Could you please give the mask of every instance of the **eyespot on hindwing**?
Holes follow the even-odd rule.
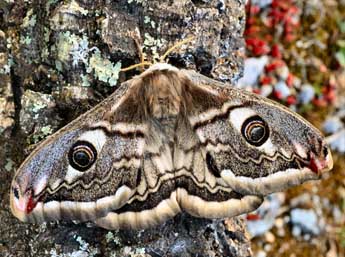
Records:
[[[93,165],[97,158],[97,152],[94,146],[90,143],[86,141],[77,141],[71,148],[68,155],[69,162],[72,167],[79,171],[85,171],[91,167]]]

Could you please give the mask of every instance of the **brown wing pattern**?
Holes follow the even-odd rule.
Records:
[[[199,217],[212,218],[228,217],[251,211],[260,205],[263,195],[319,177],[321,171],[331,168],[331,157],[319,132],[297,115],[270,101],[208,79],[197,73],[178,69],[167,64],[157,64],[139,76],[125,83],[111,96],[99,105],[59,131],[40,145],[27,159],[18,170],[12,183],[11,196],[11,207],[15,216],[24,221],[36,221],[63,219],[90,220],[105,228],[142,228],[158,224],[183,211]]]

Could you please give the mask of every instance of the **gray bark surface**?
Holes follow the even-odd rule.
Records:
[[[194,69],[205,75],[226,82],[234,82],[242,73],[244,14],[244,0],[187,0],[171,1],[121,0],[117,1],[103,0],[88,1],[84,0],[41,0],[23,1],[0,0],[0,204],[0,256],[131,256],[251,256],[250,243],[242,220],[237,217],[225,221],[198,219],[182,214],[160,226],[140,231],[106,231],[89,223],[55,222],[40,224],[24,224],[14,218],[9,209],[9,193],[11,180],[16,169],[37,143],[103,99],[116,89],[119,84],[133,76],[135,71],[118,74],[119,62],[124,67],[140,62],[137,48],[131,35],[138,35],[144,52],[150,59],[162,54],[171,46],[190,36],[196,36],[195,43],[177,49],[169,56],[170,62],[178,67]]]

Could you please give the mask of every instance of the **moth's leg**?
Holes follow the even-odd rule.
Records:
[[[137,212],[131,211],[120,213],[113,212],[109,212],[105,217],[98,219],[94,221],[97,225],[107,229],[129,228],[132,229],[142,229],[160,224],[173,217],[178,214],[181,210],[176,199],[176,192],[173,192],[169,198],[161,201],[157,206],[151,209],[139,211]]]
[[[179,188],[177,192],[177,198],[178,202],[183,210],[194,216],[208,218],[223,218],[236,216],[241,214],[246,213],[253,211],[259,207],[263,201],[262,197],[250,195],[246,195],[239,199],[231,199],[224,201],[206,201],[199,197],[194,195],[190,195],[185,189]]]

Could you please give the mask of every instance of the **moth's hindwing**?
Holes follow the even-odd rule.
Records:
[[[11,209],[15,216],[23,221],[38,222],[48,220],[69,219],[94,222],[100,226],[110,229],[121,228],[143,228],[161,223],[183,210],[197,217],[214,218],[229,217],[254,210],[261,204],[263,196],[320,177],[321,173],[332,168],[332,158],[321,134],[300,116],[269,100],[225,85],[206,78],[195,72],[183,70],[164,64],[156,64],[139,76],[121,85],[117,91],[103,102],[53,135],[37,147],[16,172],[11,189]]]

